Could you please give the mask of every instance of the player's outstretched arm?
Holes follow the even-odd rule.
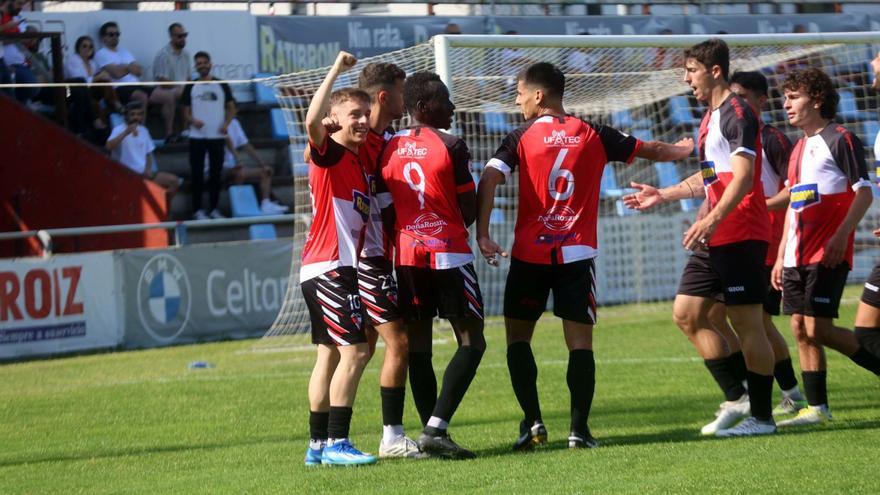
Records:
[[[506,182],[504,174],[495,168],[488,167],[484,170],[479,182],[477,196],[477,227],[476,225],[478,247],[488,263],[494,266],[498,265],[497,254],[507,258],[507,254],[496,242],[491,239],[489,232],[489,226],[491,213],[494,206],[494,196],[498,185]]]
[[[349,53],[341,51],[338,55],[334,64],[314,95],[311,101],[306,115],[305,124],[309,139],[317,147],[322,147],[327,136],[328,136],[327,127],[323,122],[328,113],[330,105],[330,97],[333,85],[340,74],[350,69],[356,64],[357,60],[354,56]]]
[[[644,142],[636,153],[637,157],[644,158],[653,161],[673,161],[686,159],[690,156],[694,148],[694,143],[692,138],[684,138],[673,144],[655,141]]]
[[[702,177],[699,171],[676,185],[661,189],[646,184],[631,182],[631,187],[637,190],[637,192],[623,196],[624,203],[628,208],[642,211],[647,210],[665,202],[693,198],[701,198],[705,196],[705,191],[702,185]]]
[[[745,153],[739,153],[731,156],[730,165],[733,172],[733,178],[714,207],[705,218],[694,224],[685,234],[683,244],[688,249],[693,249],[697,244],[708,241],[717,226],[725,217],[731,213],[753,187],[754,167],[755,156]]]

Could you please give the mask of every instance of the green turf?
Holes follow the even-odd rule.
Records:
[[[602,308],[596,333],[597,389],[590,425],[604,447],[590,451],[567,451],[564,442],[568,426],[568,393],[565,383],[566,355],[558,323],[549,318],[541,321],[534,345],[540,369],[539,381],[544,417],[550,433],[550,445],[538,452],[520,455],[509,450],[520,416],[507,376],[503,331],[496,325],[488,331],[488,350],[473,385],[451,424],[454,439],[478,452],[475,461],[390,461],[362,468],[307,468],[301,465],[308,435],[306,389],[313,352],[253,353],[251,340],[0,365],[0,493],[464,493],[797,493],[877,493],[880,486],[873,472],[880,450],[880,381],[839,355],[829,351],[829,393],[835,421],[828,426],[781,433],[773,437],[721,440],[700,438],[699,427],[709,421],[721,398],[705,367],[671,321],[669,303]],[[355,408],[352,439],[364,450],[376,452],[381,431],[378,382],[381,349],[365,373]],[[441,370],[455,349],[449,333],[440,333],[445,342],[435,345],[435,363]],[[857,289],[849,289],[840,324],[851,325]],[[408,396],[405,420],[409,433],[417,434],[417,415]],[[216,369],[187,370],[188,362],[210,360]]]

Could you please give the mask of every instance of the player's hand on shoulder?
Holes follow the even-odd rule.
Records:
[[[650,185],[633,182],[631,182],[631,187],[637,190],[635,193],[627,194],[622,197],[625,206],[631,209],[642,211],[651,208],[663,202],[663,199],[658,189]]]
[[[345,51],[340,51],[338,55],[334,65],[340,72],[344,72],[351,69],[355,66],[357,62],[357,58],[353,55]]]

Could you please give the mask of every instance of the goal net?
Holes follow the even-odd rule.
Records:
[[[685,137],[696,137],[704,108],[697,104],[683,78],[683,49],[703,40],[706,36],[463,36],[440,36],[427,43],[359,61],[357,67],[338,79],[337,87],[356,85],[359,69],[369,62],[384,61],[396,63],[408,73],[427,69],[439,73],[450,88],[456,108],[452,132],[465,140],[473,156],[472,171],[476,181],[504,136],[524,120],[514,103],[516,73],[533,63],[546,60],[560,67],[566,75],[565,107],[568,112],[599,124],[607,124],[644,140],[674,142]],[[620,199],[631,181],[668,186],[698,170],[696,156],[680,162],[655,164],[637,158],[632,164],[610,163],[603,173],[599,214],[599,257],[597,261],[597,294],[600,305],[656,301],[672,299],[688,254],[681,246],[682,234],[693,220],[699,206],[699,200],[682,200],[643,214],[625,209]],[[731,70],[757,70],[768,76],[771,97],[762,114],[764,122],[778,127],[794,141],[800,136],[787,124],[779,89],[786,73],[797,68],[818,67],[830,74],[842,95],[837,119],[862,139],[873,176],[873,144],[879,128],[877,98],[870,88],[873,76],[869,64],[880,45],[880,33],[850,34],[760,35],[721,35],[731,47]],[[303,124],[308,102],[327,72],[326,68],[275,77],[264,82],[275,88],[289,129],[292,171],[294,179],[296,224],[290,281],[284,306],[260,345],[272,346],[306,342],[300,335],[309,331],[309,317],[298,286],[299,259],[311,217],[306,168],[302,155],[307,142]],[[509,251],[517,209],[517,180],[516,176],[498,189],[490,223],[490,235]],[[476,266],[487,315],[501,315],[508,261],[497,268],[489,267],[478,255]],[[866,277],[879,254],[871,232],[880,219],[880,207],[874,206],[859,226],[853,282]],[[394,124],[398,128],[408,125],[405,120]]]

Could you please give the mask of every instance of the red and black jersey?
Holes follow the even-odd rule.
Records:
[[[791,155],[787,185],[790,191],[789,228],[784,257],[784,267],[806,266],[820,262],[825,253],[824,248],[828,241],[839,228],[847,214],[855,196],[855,191],[863,187],[870,187],[862,144],[858,137],[841,125],[832,122],[816,135],[802,138],[797,143]],[[853,251],[854,233],[850,233],[845,258],[851,268],[853,263]]]
[[[391,138],[380,157],[381,171],[378,186],[380,205],[384,208],[393,203],[396,214],[395,243],[396,248],[395,265],[447,269],[461,266],[473,261],[474,257],[468,242],[468,234],[458,202],[458,194],[474,190],[475,186],[470,171],[470,153],[465,143],[459,138],[428,126],[416,126],[397,133]]]
[[[362,157],[341,145],[328,136],[322,148],[310,144],[309,186],[313,217],[308,235],[303,249],[300,282],[306,281],[340,266],[357,267],[358,257],[363,241],[364,228],[370,214],[370,204]]]
[[[380,155],[385,144],[394,134],[393,130],[389,128],[380,134],[371,129],[368,133],[365,143],[361,145],[359,153],[364,153],[365,171],[369,185],[371,214],[366,228],[363,248],[360,253],[360,258],[377,257],[383,257],[390,260],[393,252],[392,237],[386,234],[383,227],[380,208],[376,196],[376,183],[379,172],[379,163]]]
[[[774,196],[785,187],[785,183],[788,173],[788,166],[792,148],[792,144],[786,135],[773,126],[763,125],[761,129],[762,157],[761,177],[765,198],[770,198]],[[784,228],[785,208],[768,212],[770,226],[770,241],[765,264],[771,266],[775,263]]]
[[[538,264],[562,264],[597,257],[597,225],[600,185],[604,167],[609,160],[630,163],[641,146],[640,140],[609,127],[592,124],[570,115],[563,116],[542,116],[528,121],[507,135],[487,166],[500,170],[508,179],[512,171],[519,168],[519,202],[512,256],[522,261]]]
[[[699,134],[699,153],[702,176],[710,209],[715,207],[733,178],[730,158],[738,154],[754,155],[754,168],[752,188],[730,213],[722,220],[709,240],[709,246],[718,246],[748,240],[770,241],[770,232],[765,199],[762,188],[762,158],[756,151],[761,149],[761,134],[756,116],[745,100],[732,92],[718,108],[707,112],[701,123]]]

